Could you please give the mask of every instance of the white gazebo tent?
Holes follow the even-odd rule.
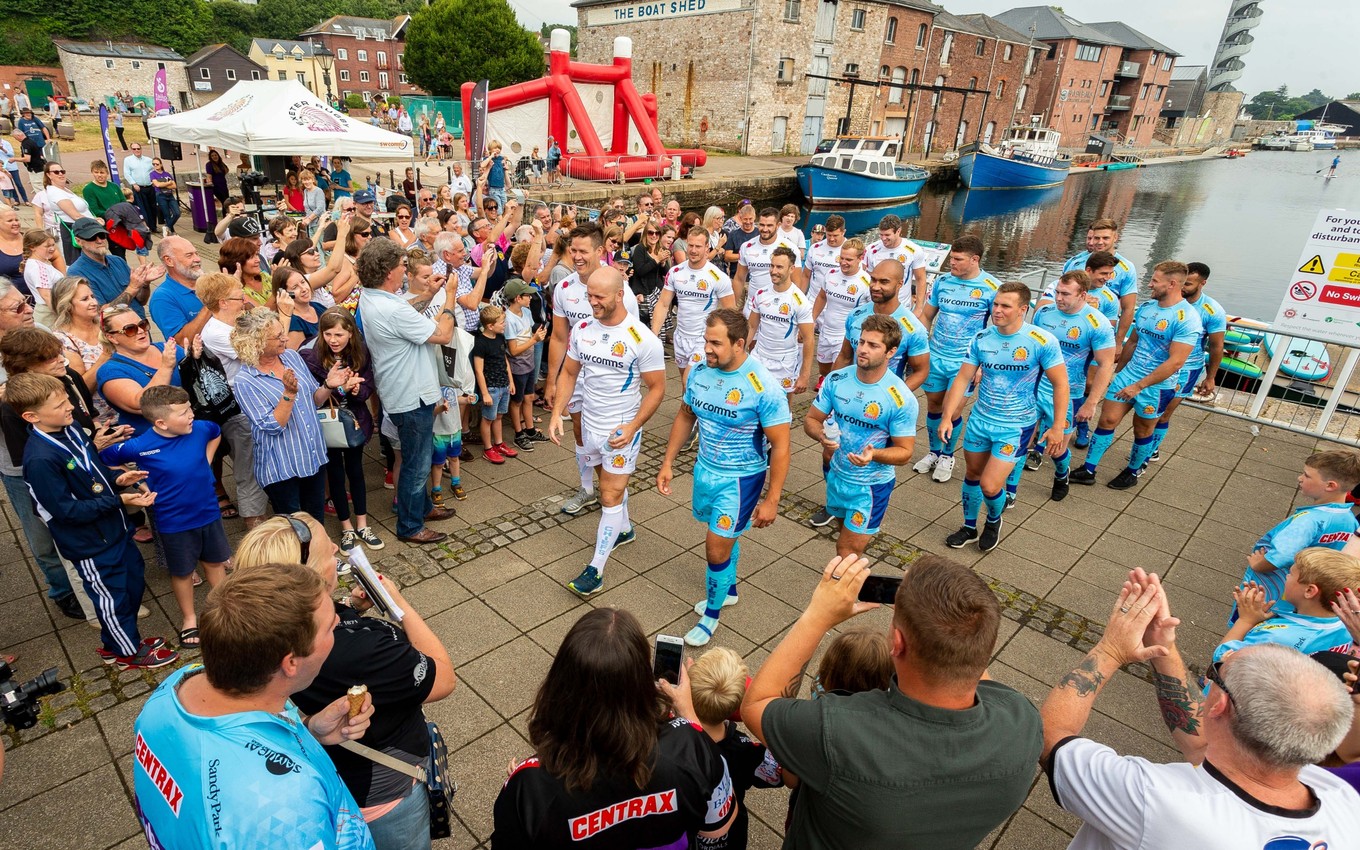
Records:
[[[206,107],[150,119],[149,128],[152,137],[200,146],[212,146],[252,155],[275,156],[340,156],[365,159],[412,159],[415,150],[412,138],[377,127],[334,110],[297,81],[241,81]]]

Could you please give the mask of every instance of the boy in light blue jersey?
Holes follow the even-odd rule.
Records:
[[[693,366],[657,478],[658,491],[671,496],[674,460],[689,441],[697,421],[700,444],[694,470],[692,516],[706,525],[707,595],[695,608],[702,619],[684,638],[690,646],[704,646],[717,628],[721,609],[738,601],[737,574],[740,536],[752,522],[758,528],[773,524],[789,464],[791,415],[785,394],[768,370],[745,350],[749,324],[738,309],[720,308],[708,314],[705,331],[705,362]],[[760,499],[768,474],[769,487],[764,500]]]
[[[1089,225],[1086,240],[1086,251],[1077,253],[1064,264],[1063,272],[1086,268],[1090,257],[1099,252],[1108,252],[1115,258],[1113,279],[1106,284],[1118,298],[1120,305],[1119,319],[1116,329],[1116,344],[1122,346],[1130,329],[1137,304],[1138,288],[1138,276],[1136,265],[1115,251],[1119,236],[1119,225],[1111,218],[1100,218]]]
[[[1297,479],[1303,504],[1258,540],[1248,558],[1248,566],[1243,576],[1242,583],[1252,582],[1264,588],[1268,600],[1277,601],[1283,598],[1285,580],[1299,552],[1310,547],[1323,547],[1341,551],[1360,526],[1346,501],[1347,494],[1360,482],[1360,454],[1352,450],[1339,449],[1312,454],[1304,462],[1304,469]],[[1277,611],[1291,610],[1289,603],[1277,603]]]
[[[1039,380],[1046,377],[1053,386],[1053,410],[1062,412],[1044,435],[1050,455],[1063,451],[1070,399],[1067,372],[1056,336],[1024,321],[1032,297],[1029,288],[1020,282],[1003,283],[992,305],[992,325],[977,333],[944,401],[943,412],[949,416],[941,424],[941,438],[949,439],[973,376],[980,373],[977,394],[964,438],[966,468],[962,491],[964,525],[945,540],[951,548],[959,548],[976,539],[981,550],[990,551],[998,544],[1005,502],[1004,486],[1015,464],[1022,459],[1039,419],[1037,392]],[[980,536],[977,528],[977,516],[984,500],[987,506],[987,520]]]
[[[1214,299],[1203,293],[1203,289],[1210,275],[1210,269],[1205,263],[1194,262],[1187,264],[1188,272],[1182,291],[1186,302],[1195,307],[1199,314],[1202,326],[1199,342],[1193,346],[1178,376],[1176,394],[1159,420],[1154,432],[1153,449],[1148,461],[1160,460],[1159,449],[1169,429],[1170,419],[1182,400],[1197,393],[1212,394],[1216,387],[1214,378],[1224,355],[1224,342],[1227,326],[1227,316],[1222,306]]]
[[[1112,329],[1117,329],[1121,314],[1121,299],[1113,287],[1118,261],[1113,253],[1106,251],[1085,252],[1085,272],[1091,280],[1091,286],[1087,298],[1088,304],[1101,312],[1110,321]],[[1090,435],[1088,421],[1079,421],[1076,426],[1076,435],[1071,447],[1083,449],[1089,447]],[[1055,290],[1058,284],[1056,280],[1040,295],[1036,306],[1041,308],[1055,301]],[[1074,396],[1073,407],[1079,410],[1087,404],[1086,396]],[[1114,352],[1117,359],[1121,344],[1121,339],[1116,335]]]
[[[1279,601],[1272,600],[1264,586],[1249,581],[1233,592],[1238,617],[1213,653],[1213,661],[1220,661],[1227,653],[1260,643],[1276,643],[1291,647],[1307,655],[1330,650],[1350,654],[1353,640],[1346,626],[1338,616],[1333,605],[1342,601],[1342,591],[1360,585],[1360,559],[1328,548],[1310,547],[1299,552],[1283,586],[1283,596]]]
[[[1052,334],[1058,340],[1064,358],[1072,401],[1068,404],[1066,436],[1072,434],[1074,423],[1088,421],[1096,414],[1097,404],[1088,400],[1078,407],[1076,400],[1086,396],[1088,372],[1092,372],[1091,394],[1098,398],[1102,397],[1113,375],[1115,343],[1113,329],[1100,312],[1087,303],[1088,291],[1093,282],[1085,271],[1070,271],[1062,275],[1055,289],[1056,302],[1037,308],[1031,323]],[[1013,505],[1021,476],[1025,469],[1037,470],[1041,465],[1045,444],[1041,441],[1031,450],[1025,463],[1015,465],[1007,482],[1006,507]],[[1055,474],[1051,495],[1051,500],[1060,501],[1069,493],[1070,448],[1065,447],[1054,459]],[[1052,383],[1041,377],[1038,387],[1039,421],[1037,431],[1046,432],[1054,423],[1055,415]]]
[[[837,544],[837,555],[863,554],[882,522],[896,479],[895,467],[911,462],[919,406],[904,382],[887,370],[891,354],[901,343],[900,324],[885,315],[868,316],[861,325],[855,365],[828,374],[804,421],[804,431],[833,452],[826,479],[827,511],[843,521]],[[834,437],[826,433],[825,420],[834,415],[839,431]]]
[[[984,248],[982,241],[973,236],[963,236],[951,245],[949,257],[950,273],[936,279],[930,290],[922,317],[930,330],[930,373],[923,385],[927,401],[927,428],[930,452],[912,467],[916,473],[932,472],[932,480],[942,483],[950,480],[955,463],[954,455],[962,421],[961,415],[951,421],[948,439],[941,436],[942,412],[946,393],[965,358],[974,337],[985,327],[1000,283],[979,267]]]
[[[1175,395],[1177,377],[1193,346],[1198,343],[1202,327],[1198,312],[1183,301],[1182,287],[1188,270],[1184,263],[1168,261],[1155,265],[1150,286],[1153,300],[1138,307],[1133,330],[1120,352],[1116,373],[1102,404],[1100,418],[1083,467],[1071,471],[1070,482],[1089,486],[1095,483],[1095,469],[1114,440],[1114,430],[1131,410],[1134,414],[1134,443],[1128,466],[1106,485],[1114,489],[1127,489],[1135,486],[1143,466],[1152,453],[1155,425]]]

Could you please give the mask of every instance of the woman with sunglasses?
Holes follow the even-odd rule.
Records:
[[[366,684],[375,708],[375,721],[364,734],[363,743],[411,765],[424,764],[430,752],[430,737],[421,705],[442,700],[451,694],[457,681],[448,651],[396,585],[384,578],[382,583],[405,616],[396,624],[361,616],[373,604],[360,589],[335,604],[338,623],[333,632],[334,645],[309,688],[291,696],[303,712],[314,713],[334,701],[356,683]],[[326,748],[338,773],[356,799],[378,850],[429,850],[429,804],[425,784],[338,746]],[[339,566],[336,547],[321,524],[303,513],[271,518],[243,537],[233,560],[239,569],[278,563],[301,563],[317,572],[332,592],[336,591]]]
[[[327,306],[314,300],[313,292],[304,274],[291,266],[281,264],[276,267],[274,280],[280,292],[287,292],[291,300],[288,314],[284,315],[284,304],[280,302],[280,316],[287,325],[288,348],[296,351],[313,341],[317,337],[319,317],[326,311]]]
[[[402,205],[397,208],[394,215],[395,225],[389,233],[389,237],[404,249],[411,247],[416,241],[416,234],[411,225],[413,215],[411,206]]]
[[[633,274],[629,284],[639,298],[640,320],[650,327],[653,309],[659,296],[666,273],[672,264],[670,254],[661,245],[661,229],[657,224],[649,222],[645,225],[638,245],[633,248],[631,256]]]
[[[153,161],[153,169],[150,176],[155,191],[158,210],[164,231],[174,235],[174,228],[181,215],[181,211],[177,194],[177,184],[171,172],[165,169],[161,159],[157,156]]]
[[[130,425],[136,435],[149,429],[152,424],[141,415],[140,396],[148,386],[181,386],[178,365],[180,352],[172,338],[161,344],[150,340],[148,321],[141,318],[125,305],[108,305],[101,312],[102,339],[112,350],[112,355],[97,371],[97,384],[100,392],[118,413],[119,425]]]
[[[239,404],[251,424],[256,479],[265,490],[276,513],[304,510],[316,518],[324,520],[326,447],[316,413],[318,406],[335,398],[335,388],[344,386],[351,376],[350,370],[337,364],[326,374],[324,383],[318,384],[297,352],[287,348],[287,335],[277,313],[256,307],[238,317],[230,340],[242,364],[236,378],[235,391]]]
[[[76,219],[90,216],[89,204],[84,198],[70,191],[67,172],[60,163],[47,162],[44,169],[44,189],[33,197],[33,203],[43,211],[43,228],[57,237],[67,263],[73,262],[79,255],[79,250],[72,237],[70,227]]]
[[[49,326],[62,342],[64,351],[71,369],[82,376],[86,388],[93,393],[96,388],[98,369],[112,356],[112,351],[103,344],[99,321],[100,307],[87,281],[81,277],[69,276],[61,278],[52,288],[51,295],[54,320]],[[92,398],[97,418],[111,417],[113,411],[101,394]]]

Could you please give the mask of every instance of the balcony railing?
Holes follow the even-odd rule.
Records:
[[[1141,72],[1141,67],[1140,63],[1128,61],[1122,61],[1116,73],[1116,76],[1123,77],[1135,78],[1139,76]]]
[[[1110,97],[1107,109],[1113,110],[1128,110],[1131,106],[1132,95],[1114,95]]]

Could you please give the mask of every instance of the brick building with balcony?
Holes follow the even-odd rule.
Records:
[[[331,72],[333,91],[342,99],[352,93],[360,94],[366,101],[389,96],[424,95],[424,91],[409,83],[403,65],[405,29],[410,19],[410,15],[402,15],[390,20],[340,16],[331,17],[299,35],[300,40],[323,45],[334,55],[334,66]]]
[[[1122,50],[1108,113],[1100,129],[1107,134],[1116,134],[1133,146],[1145,146],[1153,143],[1165,97],[1170,86],[1175,62],[1180,54],[1122,22],[1095,22],[1091,27],[1111,37]],[[1115,108],[1116,103],[1127,104],[1127,108]]]

